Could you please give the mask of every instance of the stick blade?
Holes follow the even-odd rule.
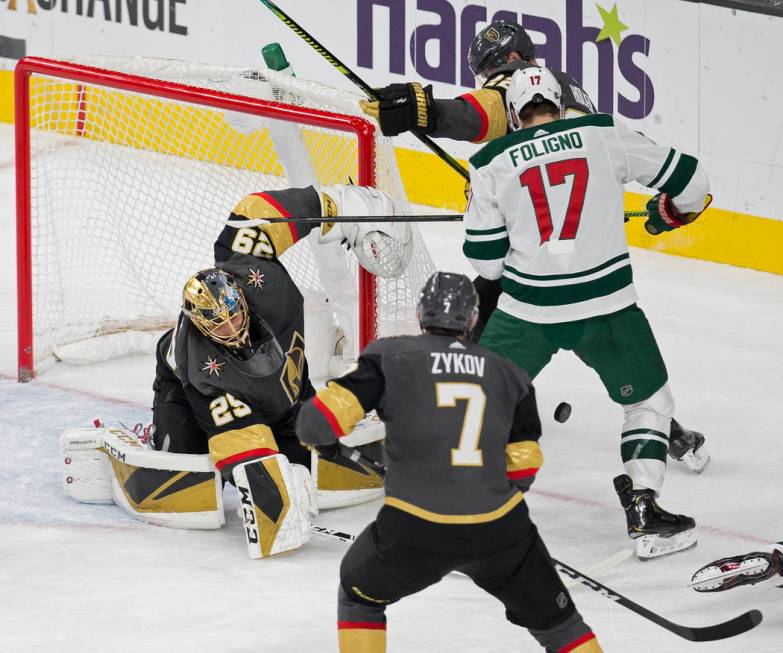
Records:
[[[759,610],[753,609],[738,616],[730,620],[712,626],[691,628],[682,626],[678,626],[677,634],[691,641],[699,642],[712,641],[734,637],[750,630],[757,626],[762,622],[763,616]]]

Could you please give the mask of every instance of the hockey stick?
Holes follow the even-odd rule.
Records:
[[[762,622],[763,614],[758,610],[751,610],[729,620],[711,626],[701,627],[688,627],[670,621],[590,578],[568,565],[553,559],[556,569],[562,573],[572,578],[608,599],[617,603],[669,631],[687,640],[696,642],[711,641],[729,638],[743,633],[755,627]]]
[[[626,548],[588,567],[585,573],[592,575],[600,575],[619,565],[633,555],[633,549]],[[563,582],[567,589],[571,589],[579,585],[580,581],[573,578],[569,578]]]
[[[225,222],[227,226],[238,228],[253,226],[260,226],[273,223],[308,223],[317,224],[326,223],[387,223],[410,222],[462,222],[464,216],[460,214],[438,214],[434,215],[411,215],[389,216],[355,216],[321,217],[306,216],[296,217],[276,217],[242,220],[229,220]]]
[[[364,92],[370,100],[377,101],[381,99],[377,92],[336,57],[309,33],[305,30],[295,21],[270,0],[260,0],[272,13],[291,29],[342,74]],[[418,134],[414,134],[419,140],[466,180],[469,180],[469,173],[461,164],[427,136]]]

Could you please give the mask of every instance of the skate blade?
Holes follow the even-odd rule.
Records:
[[[697,542],[695,534],[691,529],[683,532],[666,537],[658,535],[644,535],[636,540],[636,554],[639,559],[645,561],[666,556],[675,553],[687,550],[696,546]]]
[[[751,558],[741,562],[733,569],[729,571],[723,571],[720,566],[712,565],[705,567],[694,574],[688,586],[699,592],[721,591],[732,587],[735,583],[728,583],[723,588],[724,582],[740,577],[745,577],[743,584],[753,584],[762,580],[764,578],[753,579],[752,576],[763,575],[767,570],[770,563],[760,558]]]

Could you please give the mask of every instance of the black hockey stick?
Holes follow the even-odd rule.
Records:
[[[325,222],[346,223],[387,223],[410,222],[459,222],[463,221],[464,216],[460,214],[435,214],[431,215],[368,216],[349,216],[327,217],[312,216],[276,217],[242,220],[228,220],[226,224],[232,227],[239,228],[251,226],[258,226],[270,223],[309,223],[320,224]]]
[[[377,92],[336,57],[309,33],[305,30],[295,21],[270,0],[259,0],[262,4],[272,11],[276,16],[341,73],[365,93],[370,100],[377,101],[381,99]],[[419,140],[466,180],[469,180],[469,173],[459,162],[428,137],[424,135],[414,134]]]
[[[711,641],[729,638],[743,633],[752,629],[762,622],[763,614],[758,610],[751,610],[727,621],[710,626],[700,627],[690,627],[677,624],[666,619],[616,592],[610,588],[590,578],[573,568],[553,558],[554,564],[558,571],[572,578],[608,599],[613,601],[675,634],[690,641],[698,642]]]

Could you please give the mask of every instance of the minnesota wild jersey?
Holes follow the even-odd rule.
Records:
[[[708,188],[707,175],[694,157],[655,143],[607,114],[594,114],[545,124],[513,132],[488,144],[470,159],[472,197],[465,214],[465,241],[462,250],[479,274],[490,279],[501,278],[502,293],[497,308],[517,318],[536,323],[559,323],[613,313],[637,302],[624,226],[624,184],[633,181],[668,194],[681,212],[703,211]]]

